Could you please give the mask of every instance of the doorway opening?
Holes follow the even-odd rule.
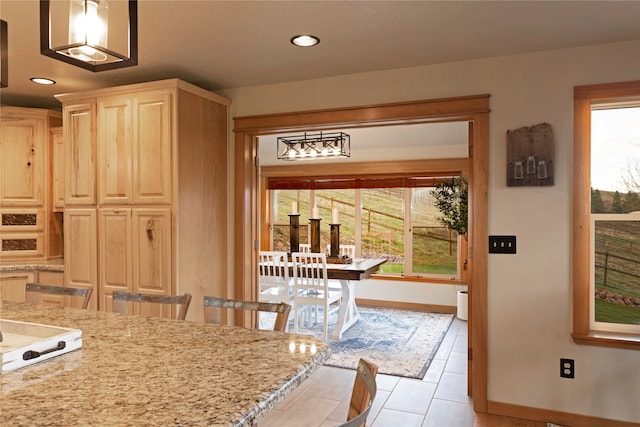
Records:
[[[349,108],[239,117],[234,118],[235,145],[234,232],[234,291],[237,298],[257,300],[257,257],[260,228],[259,220],[266,213],[261,210],[260,196],[262,183],[259,176],[258,153],[258,136],[298,131],[325,130],[353,127],[378,126],[418,123],[465,122],[469,127],[469,227],[468,239],[470,255],[469,266],[471,273],[468,280],[469,290],[469,353],[473,355],[469,362],[469,388],[476,412],[487,412],[487,268],[488,248],[486,243],[488,236],[487,222],[488,154],[488,95],[474,96]],[[239,318],[240,323],[248,321]]]

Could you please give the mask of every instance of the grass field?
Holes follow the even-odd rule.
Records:
[[[640,298],[640,221],[603,221],[597,220],[595,231],[596,236],[595,279],[595,288],[605,290],[618,295],[634,298]],[[600,322],[640,324],[640,308],[612,303],[596,298],[595,311],[595,319]]]

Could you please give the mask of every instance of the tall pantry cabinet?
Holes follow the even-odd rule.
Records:
[[[111,292],[119,290],[167,295],[188,292],[194,296],[187,319],[203,320],[202,295],[225,295],[227,284],[227,158],[228,100],[180,80],[167,80],[57,96],[63,105],[65,156],[65,280],[68,286],[91,286],[95,289],[91,307],[111,311]],[[131,307],[135,313],[172,317],[176,313],[141,311],[155,308]]]

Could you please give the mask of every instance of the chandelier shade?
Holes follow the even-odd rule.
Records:
[[[138,64],[138,33],[137,0],[119,1],[93,0],[68,0],[62,1],[40,0],[40,32],[41,54],[95,72],[134,66]]]
[[[277,158],[281,160],[314,160],[325,159],[346,158],[350,157],[350,136],[343,132],[321,132],[317,134],[308,134],[278,137],[277,140]]]

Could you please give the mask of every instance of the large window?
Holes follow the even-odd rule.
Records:
[[[613,346],[629,348],[640,348],[640,126],[640,81],[577,87],[574,93],[574,120],[573,253],[574,341],[583,344]]]
[[[591,256],[590,323],[591,330],[623,332],[640,334],[640,100],[620,102],[592,102],[591,113],[591,237],[590,252]]]
[[[356,246],[356,257],[369,258],[384,258],[388,261],[381,266],[380,273],[398,277],[425,278],[458,282],[465,280],[466,246],[464,239],[438,222],[439,213],[434,205],[434,199],[431,193],[434,184],[443,178],[422,177],[418,179],[343,179],[315,181],[302,181],[295,183],[272,182],[271,187],[296,186],[312,188],[302,189],[271,188],[270,193],[271,242],[270,247],[275,250],[290,251],[289,230],[289,217],[293,202],[298,207],[300,228],[300,243],[308,243],[308,229],[309,217],[313,207],[317,207],[321,219],[321,249],[327,253],[330,240],[329,224],[334,208],[338,211],[340,227],[340,244]],[[399,183],[405,182],[406,186],[390,185]]]

